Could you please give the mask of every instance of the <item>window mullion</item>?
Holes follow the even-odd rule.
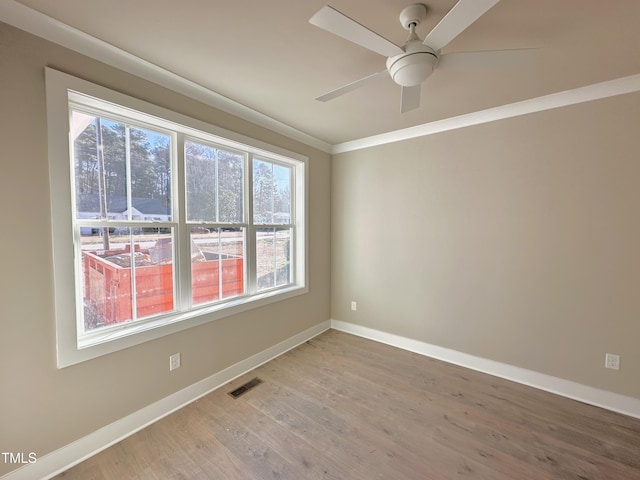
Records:
[[[130,127],[127,123],[125,126],[125,170],[126,180],[125,185],[126,187],[127,220],[131,222],[133,213],[132,192],[131,161],[131,150]],[[131,262],[130,261],[131,277],[130,279],[131,283],[131,317],[133,321],[137,320],[138,315],[137,302],[137,289],[135,255],[135,246],[134,229],[130,225],[129,230],[129,239]]]
[[[217,247],[218,260],[217,258],[218,266],[218,300],[223,298],[223,277],[222,242],[222,228],[217,228],[217,243],[218,249]]]
[[[132,178],[131,174],[132,170],[131,165],[131,148],[130,127],[127,123],[125,126],[125,155],[126,185],[126,198],[128,214],[126,219],[130,221],[132,220],[133,207],[132,192]]]
[[[176,273],[176,309],[180,311],[186,311],[190,309],[192,304],[191,255],[191,239],[190,228],[186,221],[186,188],[185,147],[185,136],[179,132],[176,136],[175,147],[171,157],[175,159],[171,166],[177,170],[177,175],[174,176],[174,191],[178,194],[172,199],[173,213],[177,218],[173,219],[177,223],[176,240],[176,246],[174,250],[176,256],[174,266]]]
[[[271,223],[275,223],[275,212],[276,214],[275,205],[275,192],[276,186],[274,170],[274,165],[272,162],[270,166],[271,171],[271,175],[272,183],[269,187],[270,189],[270,199]]]
[[[214,217],[216,222],[220,222],[220,216],[219,193],[220,186],[219,183],[219,166],[220,150],[216,148],[215,150],[214,169],[214,186],[215,184],[214,195],[215,208]]]
[[[297,266],[295,261],[296,259],[296,249],[297,239],[296,234],[297,234],[295,226],[297,221],[296,214],[297,210],[296,197],[297,188],[293,187],[297,184],[297,173],[296,168],[291,168],[291,176],[289,180],[289,195],[290,199],[289,224],[290,239],[289,240],[289,282],[294,283],[298,282],[296,272]]]
[[[98,177],[98,186],[100,201],[100,214],[102,219],[108,219],[108,214],[107,195],[106,188],[105,171],[104,148],[102,137],[101,117],[96,117],[96,142],[98,166],[99,170]],[[109,250],[108,229],[106,226],[103,231],[103,250]]]
[[[247,206],[245,215],[246,215],[245,223],[247,224],[246,253],[246,265],[247,293],[251,295],[255,293],[257,289],[256,243],[256,229],[254,225],[254,208],[253,201],[254,197],[253,186],[253,155],[249,153],[246,157],[245,204]]]

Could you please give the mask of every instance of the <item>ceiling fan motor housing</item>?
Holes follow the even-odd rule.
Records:
[[[409,42],[405,47],[405,53],[388,58],[386,64],[388,71],[394,82],[399,85],[407,87],[419,85],[430,76],[435,68],[438,61],[438,57],[435,51],[418,40]]]
[[[400,22],[403,27],[407,30],[409,30],[411,25],[417,27],[422,21],[426,17],[427,11],[426,5],[422,4],[413,4],[403,9],[399,17]]]

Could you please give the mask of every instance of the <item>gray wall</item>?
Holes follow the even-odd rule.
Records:
[[[1,235],[0,317],[0,446],[2,451],[36,451],[39,457],[325,320],[335,318],[639,398],[640,336],[640,227],[639,94],[627,95],[330,157],[321,152],[0,23],[0,215]],[[44,75],[46,65],[159,105],[310,157],[310,293],[150,342],[61,370],[56,370]],[[617,372],[603,369],[605,351],[622,355],[622,369]],[[166,367],[168,354],[182,351],[183,368],[170,374]],[[633,56],[623,54],[626,71],[611,71],[612,76],[634,73]],[[358,300],[358,312],[350,311],[350,300]],[[604,55],[599,60],[613,63],[616,57]],[[0,463],[0,476],[11,467]],[[635,51],[632,42],[619,47]]]
[[[636,93],[333,156],[332,171],[332,318],[349,322],[623,394],[640,399],[640,350],[638,344],[640,337],[640,159],[640,94]],[[621,354],[621,370],[604,369],[605,352]],[[350,311],[350,300],[358,301],[358,311]]]
[[[109,67],[0,23],[0,160],[2,171],[0,178],[1,271],[0,304],[0,451],[35,452],[40,457],[81,437],[321,322],[330,318],[329,249],[330,157],[326,154]],[[61,370],[56,370],[52,262],[44,76],[45,65],[213,124],[310,157],[309,171],[310,185],[310,293],[188,330]],[[168,355],[182,351],[182,368],[168,372]],[[13,468],[0,461],[0,476]]]

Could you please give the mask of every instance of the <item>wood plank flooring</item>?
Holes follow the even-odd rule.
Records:
[[[640,480],[640,420],[615,413],[337,331],[329,330],[56,477],[63,480],[140,479],[295,479],[430,479],[538,480],[542,479],[609,480]],[[235,400],[228,393],[256,376],[264,381]]]

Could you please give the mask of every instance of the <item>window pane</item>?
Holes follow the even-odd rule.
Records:
[[[272,163],[254,159],[253,164],[253,218],[254,223],[273,223],[274,199],[274,192],[275,184],[273,176],[273,165]]]
[[[273,169],[275,186],[274,191],[274,223],[279,224],[287,224],[291,223],[291,168],[275,164],[274,165]]]
[[[174,256],[173,228],[149,228],[142,231],[142,235],[135,235],[135,256],[136,310],[137,318],[142,318],[174,310],[174,275],[173,262]]]
[[[256,230],[256,257],[257,279],[257,290],[259,291],[291,283],[290,253],[291,243],[291,228],[260,228]]]
[[[74,143],[74,159],[75,171],[74,179],[76,198],[76,218],[80,219],[113,218],[118,214],[126,210],[126,190],[127,184],[126,169],[125,128],[123,124],[109,120],[105,118],[93,117],[77,112],[73,112],[71,126]]]
[[[243,222],[243,199],[244,195],[243,180],[243,156],[235,153],[219,150],[218,169],[218,221],[225,223],[239,223]]]
[[[170,136],[162,133],[135,127],[130,127],[128,133],[131,164],[131,189],[132,201],[131,220],[154,220],[171,221],[171,201]],[[125,211],[122,215],[126,217],[129,212]]]
[[[244,269],[245,229],[232,229],[191,227],[191,249],[192,297],[194,305],[210,302],[243,294],[244,290]]]
[[[263,224],[286,224],[290,223],[291,213],[291,181],[292,177],[291,168],[266,161],[255,159],[253,163],[253,188],[254,210],[254,223]]]
[[[192,142],[185,142],[186,181],[187,197],[187,221],[239,223],[243,220],[243,155]]]
[[[102,228],[80,227],[82,256],[84,317],[85,331],[108,325],[126,322],[134,319],[133,313],[134,305],[136,313],[135,318],[139,319],[174,310],[173,235],[172,229],[150,229],[146,231],[119,226],[108,229],[108,233]],[[131,295],[134,278],[135,280],[135,299]]]
[[[114,228],[111,232],[106,234],[103,228],[80,227],[81,239],[83,284],[84,326],[85,332],[104,326],[132,320],[131,277],[131,239],[128,228]]]
[[[185,142],[186,183],[187,199],[187,221],[215,221],[216,213],[216,167],[215,163],[216,153],[216,149],[191,142]]]
[[[74,145],[74,183],[76,195],[76,219],[143,220],[171,220],[171,206],[170,136],[149,130],[128,126],[123,123],[74,111],[72,115],[72,133]],[[130,188],[132,199],[130,212],[127,193]]]

